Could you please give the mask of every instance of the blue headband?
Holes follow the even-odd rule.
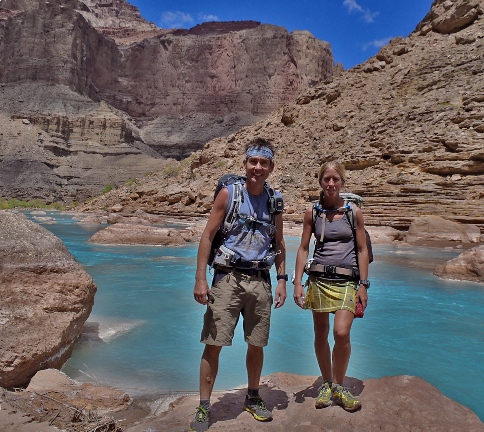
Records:
[[[271,160],[272,161],[274,156],[273,152],[270,148],[263,146],[254,146],[249,148],[248,147],[246,154],[246,160],[250,157],[257,156],[263,157]]]

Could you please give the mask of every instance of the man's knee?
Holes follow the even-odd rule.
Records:
[[[222,346],[219,346],[206,344],[204,350],[203,354],[203,358],[206,358],[217,359],[222,349]]]
[[[256,361],[262,361],[259,359],[262,359],[264,354],[263,351],[263,346],[259,346],[250,344],[248,344],[247,351],[247,358],[250,362],[251,360]]]

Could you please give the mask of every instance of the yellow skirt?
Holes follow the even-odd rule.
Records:
[[[340,281],[324,279],[310,275],[306,283],[307,288],[305,300],[304,308],[319,312],[334,312],[341,309],[348,310],[355,314],[356,300],[356,282],[351,280],[344,280]]]

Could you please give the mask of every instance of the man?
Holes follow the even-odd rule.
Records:
[[[248,379],[248,391],[243,408],[260,421],[272,420],[272,413],[268,410],[259,394],[260,379],[263,363],[263,348],[268,343],[272,298],[269,270],[274,261],[277,269],[277,286],[274,298],[275,309],[283,306],[286,298],[285,247],[283,238],[282,197],[276,192],[272,198],[265,182],[274,169],[274,148],[270,142],[261,138],[256,138],[247,144],[244,165],[246,176],[245,183],[232,184],[221,189],[214,201],[214,205],[201,238],[198,251],[194,297],[197,302],[207,305],[201,339],[205,346],[200,365],[200,403],[190,430],[203,431],[208,430],[210,418],[210,398],[218,370],[219,357],[222,347],[231,345],[235,327],[241,313],[244,321],[244,336],[248,345],[246,360]],[[218,230],[224,223],[228,210],[235,194],[241,194],[240,207],[234,224],[223,237],[223,242],[217,253],[214,262],[215,272],[211,290],[207,283],[206,272],[212,241]],[[280,212],[273,212],[275,198]]]

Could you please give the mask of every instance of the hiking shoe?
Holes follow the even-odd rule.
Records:
[[[190,424],[190,430],[199,432],[208,430],[209,426],[210,414],[209,409],[205,406],[198,406],[195,414],[195,418]]]
[[[350,412],[355,411],[361,408],[361,403],[356,397],[352,395],[348,388],[340,385],[337,385],[333,390],[332,398],[334,403],[343,407],[345,410]]]
[[[272,412],[267,409],[263,400],[260,396],[250,397],[247,394],[244,404],[244,410],[252,414],[256,420],[261,421],[268,421],[272,420]]]
[[[318,389],[318,395],[315,402],[315,407],[318,409],[330,406],[332,403],[332,386],[331,382],[327,381]]]

